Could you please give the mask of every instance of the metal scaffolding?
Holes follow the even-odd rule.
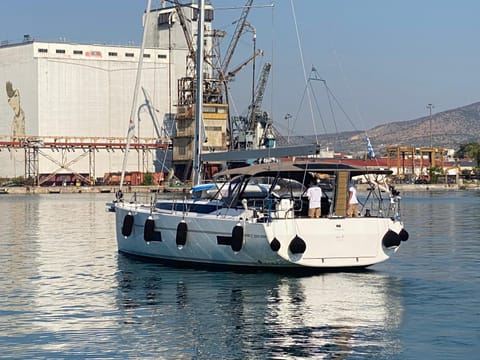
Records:
[[[32,185],[41,185],[39,172],[40,166],[40,158],[48,160],[56,165],[57,169],[42,179],[42,183],[54,177],[59,172],[63,170],[67,170],[76,175],[85,183],[90,183],[92,179],[95,179],[95,153],[101,151],[106,151],[108,152],[118,150],[123,151],[126,146],[126,139],[114,137],[75,137],[55,136],[35,137],[33,136],[12,138],[11,136],[0,136],[0,150],[15,151],[19,149],[23,149],[25,153],[25,179],[32,181]],[[171,143],[170,139],[166,138],[138,138],[130,144],[130,148],[137,151],[142,157],[142,169],[145,165],[149,160],[152,151],[159,149],[165,149],[169,147]],[[81,174],[79,170],[72,166],[88,155],[88,178]],[[68,153],[77,151],[81,152],[72,159],[68,160]],[[47,150],[61,153],[60,159],[49,154]]]

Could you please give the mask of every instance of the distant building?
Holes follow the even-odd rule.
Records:
[[[26,35],[24,42],[13,44],[3,41],[0,46],[0,143],[32,137],[40,140],[53,141],[57,138],[66,138],[88,144],[92,138],[125,138],[132,106],[134,88],[140,53],[140,47],[37,41]],[[170,132],[172,123],[167,123],[176,112],[177,92],[177,80],[185,75],[188,64],[188,50],[183,28],[179,23],[174,7],[152,10],[146,39],[141,86],[145,89],[158,116],[159,126]],[[39,173],[49,173],[74,170],[82,173],[92,167],[92,157],[81,157],[81,150],[72,148],[71,151],[54,152],[50,150],[38,158]],[[21,148],[8,151],[0,151],[0,177],[24,176],[27,156]],[[158,136],[146,108],[144,95],[140,91],[135,109],[134,121],[142,120],[136,130],[137,141]],[[122,167],[123,153],[119,151],[112,152],[98,151],[94,158],[94,172],[100,176],[107,172],[119,171]],[[140,156],[131,155],[128,170],[154,171],[152,155],[140,160]],[[196,33],[196,10],[186,6],[185,15],[188,19],[187,29],[192,34]],[[208,28],[213,17],[213,8],[209,7]],[[206,49],[211,48],[211,40],[207,40]]]

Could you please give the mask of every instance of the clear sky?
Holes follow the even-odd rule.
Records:
[[[269,111],[280,130],[287,132],[286,113],[292,114],[290,125],[292,134],[312,134],[313,129],[320,133],[324,131],[366,129],[389,122],[410,120],[428,115],[427,104],[432,102],[435,113],[480,101],[480,20],[480,0],[254,0],[256,5],[275,5],[252,9],[248,20],[257,30],[257,47],[265,50],[265,55],[256,61],[257,75],[265,61],[272,62],[273,66],[264,103],[265,110]],[[0,1],[0,41],[21,41],[26,33],[38,40],[53,41],[64,39],[68,42],[118,44],[141,44],[141,19],[147,0],[88,0],[76,1],[54,0],[16,0],[12,1]],[[314,91],[310,97],[315,118],[315,126],[311,119],[308,97],[304,96],[305,84],[301,53],[307,75],[314,66],[331,91],[330,101],[334,95],[353,123],[342,118],[341,111],[334,105],[336,126],[330,125],[330,109],[322,81],[312,81]],[[231,22],[239,16],[241,10],[224,9],[245,4],[245,0],[212,0],[217,9],[214,26],[232,33],[235,27]],[[252,65],[243,70],[231,85],[235,100],[234,104],[239,113],[244,112],[251,94]],[[252,34],[245,34],[232,61],[233,67],[246,59],[253,49]],[[317,105],[320,109],[326,125],[318,118]],[[152,0],[153,7],[159,7],[162,1]]]

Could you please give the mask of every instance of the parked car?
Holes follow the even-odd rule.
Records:
[[[414,182],[416,184],[428,184],[430,183],[430,179],[428,175],[421,175],[417,177]]]

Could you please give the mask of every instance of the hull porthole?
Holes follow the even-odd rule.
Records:
[[[157,241],[161,241],[161,233],[159,232],[155,232],[155,222],[153,218],[149,217],[145,222],[144,229],[144,240],[147,242]]]
[[[401,241],[401,239],[399,235],[393,231],[391,230],[389,230],[384,236],[382,240],[382,243],[385,248],[395,247],[400,245]]]
[[[232,236],[231,247],[234,252],[237,252],[241,250],[243,243],[243,236],[244,230],[243,232],[243,227],[239,225],[237,225],[233,228],[232,232]]]
[[[403,241],[407,241],[409,237],[409,236],[408,232],[404,229],[402,229],[399,234],[399,236],[402,242]]]
[[[290,243],[289,248],[289,249],[292,254],[301,254],[305,252],[306,248],[306,244],[304,240],[302,239],[297,235],[296,235]]]
[[[122,235],[126,237],[130,236],[132,234],[134,222],[134,217],[133,215],[129,213],[124,218],[122,226]]]
[[[279,250],[280,250],[281,245],[278,239],[276,238],[274,238],[270,244],[270,246],[271,250],[277,252]]]
[[[186,222],[184,221],[182,221],[177,225],[176,242],[177,246],[182,247],[186,244],[188,228]]]

